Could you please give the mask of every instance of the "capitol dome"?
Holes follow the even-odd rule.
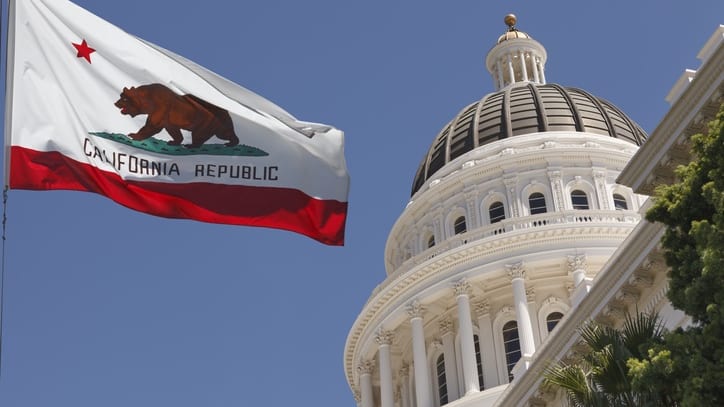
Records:
[[[515,16],[507,16],[508,30],[486,55],[485,64],[493,79],[494,91],[462,109],[434,139],[416,172],[411,198],[389,232],[384,255],[386,277],[374,290],[351,328],[345,347],[344,364],[348,383],[360,407],[439,407],[453,402],[456,407],[489,407],[530,368],[535,353],[551,336],[557,324],[579,305],[592,287],[593,280],[641,219],[639,212],[644,198],[616,180],[647,135],[616,106],[583,90],[545,82],[546,49],[532,37],[514,28]]]
[[[543,84],[532,82],[512,84],[497,92],[486,95],[479,101],[467,106],[442,129],[433,142],[418,168],[412,186],[412,196],[441,168],[462,155],[481,146],[511,137],[542,132],[564,131],[599,134],[627,141],[640,146],[647,136],[641,128],[619,109],[609,102],[594,96],[584,90],[552,84]]]

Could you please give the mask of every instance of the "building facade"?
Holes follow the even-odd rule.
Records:
[[[438,133],[416,172],[409,203],[390,231],[385,251],[386,279],[374,290],[348,334],[344,357],[345,375],[360,407],[397,407],[558,405],[558,396],[540,390],[541,373],[549,361],[575,357],[578,327],[592,317],[615,326],[632,309],[660,311],[670,328],[687,323],[684,315],[670,307],[666,300],[666,269],[657,245],[664,228],[641,220],[648,204],[646,200],[656,184],[673,180],[674,165],[688,160],[687,138],[701,130],[722,103],[722,27],[701,51],[702,67],[697,71],[687,71],[669,96],[673,108],[650,137],[616,106],[581,89],[545,82],[546,48],[517,27],[514,15],[505,18],[508,28],[488,54],[485,62],[497,90],[466,106]]]

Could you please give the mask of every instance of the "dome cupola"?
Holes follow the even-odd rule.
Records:
[[[544,72],[546,52],[543,46],[527,34],[515,28],[516,17],[510,13],[505,19],[508,29],[499,39],[486,58],[486,63],[498,90],[465,107],[439,132],[417,169],[412,187],[412,196],[442,168],[455,159],[481,146],[512,137],[536,133],[561,131],[566,132],[591,133],[620,139],[639,146],[644,142],[647,136],[643,130],[616,106],[581,89],[553,84],[546,84]]]
[[[547,56],[545,48],[526,33],[518,30],[515,26],[517,20],[514,14],[508,14],[504,20],[508,28],[507,32],[500,36],[495,47],[489,52],[486,61],[487,68],[492,76],[496,90],[518,83],[531,83],[546,84],[544,68]]]

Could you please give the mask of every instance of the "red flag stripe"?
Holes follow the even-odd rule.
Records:
[[[286,188],[239,186],[198,182],[192,183],[168,183],[124,180],[114,173],[103,171],[93,166],[76,161],[57,152],[43,152],[12,145],[11,152],[10,189],[49,190],[71,190],[93,192],[107,197],[128,208],[167,218],[191,219],[205,222],[277,228],[300,233],[329,245],[343,245],[347,203],[334,200],[322,200],[313,198],[298,190]]]

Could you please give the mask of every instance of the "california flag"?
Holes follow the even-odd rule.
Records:
[[[344,156],[343,132],[329,126],[299,121],[278,106],[184,58],[127,33],[74,4],[64,0],[11,0],[8,54],[6,129],[6,185],[13,189],[47,190],[58,189],[95,192],[135,210],[163,217],[192,219],[206,222],[278,228],[297,232],[331,245],[343,245],[349,183]]]

